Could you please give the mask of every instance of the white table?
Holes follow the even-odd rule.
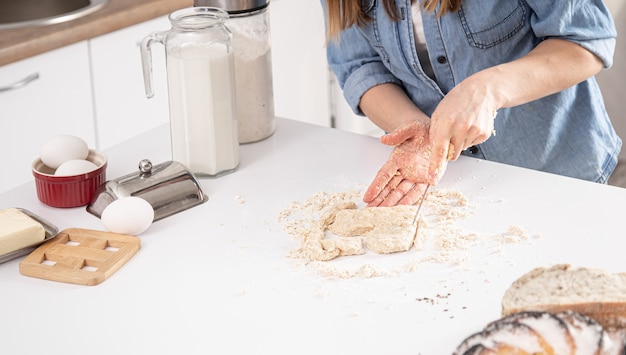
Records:
[[[60,283],[21,276],[18,271],[19,259],[0,265],[0,354],[297,354],[449,354],[464,338],[499,316],[501,295],[513,280],[533,268],[562,262],[617,271],[626,269],[623,255],[626,190],[464,157],[449,164],[448,172],[437,188],[461,190],[476,211],[460,226],[486,235],[504,232],[511,224],[525,228],[532,237],[527,242],[508,245],[499,253],[468,252],[468,258],[461,264],[427,266],[393,276],[370,278],[329,279],[285,256],[298,246],[276,219],[292,200],[302,202],[320,191],[347,191],[366,186],[391,151],[373,138],[278,118],[276,134],[262,142],[241,146],[241,165],[235,173],[216,179],[201,179],[202,186],[210,201],[155,223],[141,236],[142,249],[105,283],[92,287]],[[169,159],[168,129],[166,125],[107,151],[109,162],[107,174],[109,180],[134,171],[140,159],[150,158],[155,164]],[[33,182],[0,195],[0,208],[23,207],[54,223],[60,230],[71,227],[104,230],[99,220],[82,208],[58,209],[48,207],[37,201]]]

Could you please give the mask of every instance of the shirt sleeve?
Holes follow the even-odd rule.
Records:
[[[608,9],[602,0],[581,0],[577,1],[567,0],[552,1],[538,0],[525,0],[535,13],[530,22],[537,38],[559,38],[577,43],[599,57],[604,62],[604,67],[608,68],[612,65],[616,42],[615,38],[617,34],[614,21]]]

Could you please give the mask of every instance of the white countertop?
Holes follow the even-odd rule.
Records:
[[[616,271],[626,270],[623,253],[626,190],[464,157],[449,164],[448,172],[437,188],[461,190],[476,211],[459,226],[485,236],[505,232],[509,226],[521,226],[532,236],[527,242],[507,245],[497,251],[468,251],[464,262],[447,265],[427,265],[389,277],[330,279],[285,256],[298,246],[278,221],[278,215],[293,201],[303,202],[320,191],[347,191],[364,188],[391,151],[370,137],[278,118],[276,134],[264,141],[241,146],[241,164],[237,172],[220,178],[199,180],[210,201],[155,223],[141,236],[142,246],[138,253],[108,280],[94,287],[74,285],[20,276],[17,259],[0,265],[0,354],[64,353],[69,354],[449,354],[464,338],[499,316],[501,296],[510,283],[530,269],[561,262]],[[107,151],[109,161],[108,180],[134,171],[140,159],[149,158],[156,164],[170,159],[168,129],[164,126]],[[0,208],[23,207],[55,224],[60,230],[71,227],[104,230],[99,219],[87,213],[84,208],[58,209],[47,207],[37,200],[33,182],[0,195]],[[383,265],[396,255],[370,259]]]

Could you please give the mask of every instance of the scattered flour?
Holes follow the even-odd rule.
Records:
[[[366,208],[361,203],[362,191],[319,192],[304,202],[291,202],[288,207],[279,213],[278,220],[285,232],[298,242],[298,246],[287,255],[302,265],[313,268],[318,274],[327,278],[345,279],[354,277],[367,278],[397,275],[416,271],[425,264],[462,265],[476,248],[489,248],[492,253],[502,254],[502,247],[510,244],[526,242],[531,239],[527,231],[519,226],[509,226],[507,231],[494,235],[485,235],[457,226],[458,222],[474,214],[475,209],[461,192],[455,190],[435,189],[430,191],[424,203],[418,223],[419,227],[411,226],[417,206],[405,206]],[[383,235],[384,247],[374,246],[371,233],[375,233],[377,238]],[[389,268],[389,258],[397,258],[396,262]],[[342,262],[346,257],[350,259],[349,266]],[[354,226],[346,226],[347,221],[354,221]],[[386,211],[373,214],[372,209]],[[394,235],[398,236],[397,240],[391,240]],[[407,242],[406,236],[412,238]]]

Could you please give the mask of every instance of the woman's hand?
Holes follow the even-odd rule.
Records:
[[[489,85],[483,80],[483,76],[477,75],[468,78],[450,91],[439,104],[431,116],[430,135],[432,146],[431,157],[428,176],[430,182],[434,183],[449,159],[456,160],[462,151],[472,146],[485,142],[494,132],[494,121],[497,111],[496,99],[490,93]],[[456,151],[450,151],[450,146],[457,147]]]
[[[400,204],[410,205],[416,203],[421,197],[427,184],[432,182],[428,179],[428,171],[430,163],[430,157],[431,145],[429,139],[429,123],[425,121],[415,121],[404,125],[390,133],[381,137],[380,141],[386,145],[395,146],[388,160],[378,172],[375,178],[368,188],[364,195],[364,201],[370,206],[392,206]],[[446,163],[440,171],[442,173],[436,179],[435,184],[443,174]]]

